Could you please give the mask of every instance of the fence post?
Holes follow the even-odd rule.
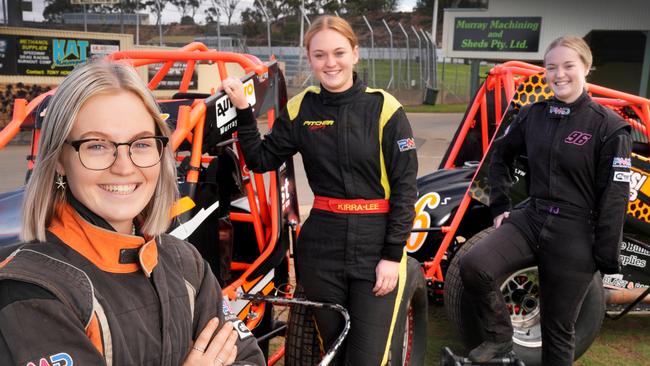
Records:
[[[391,66],[390,79],[387,85],[386,89],[390,89],[390,85],[391,86],[394,79],[394,62],[393,41],[393,34],[385,20],[386,19],[382,19],[382,21],[386,28],[389,34],[390,44],[390,52]]]
[[[365,15],[362,16],[367,26],[370,31],[371,49],[370,49],[372,53],[372,66],[371,63],[371,58],[369,53],[368,62],[368,67],[371,71],[372,79],[372,86],[376,86],[375,72],[374,47],[374,32],[370,24]]]
[[[421,39],[417,31],[413,25],[411,25],[411,28],[416,37],[418,41],[419,59],[418,65],[419,67],[419,80],[420,88],[424,87],[423,86],[422,65],[423,60],[422,53]]]
[[[407,33],[401,23],[402,22],[398,22],[398,24],[400,28],[404,34],[406,39],[407,65],[407,89],[409,89],[412,87],[411,84],[411,80],[410,59],[410,52],[409,37]]]
[[[430,85],[430,67],[429,69],[430,60],[429,56],[430,56],[429,52],[430,48],[428,40],[424,31],[420,27],[420,31],[424,40],[424,42],[426,46],[426,76],[427,74],[426,81],[426,87],[428,88]]]
[[[436,61],[435,57],[436,53],[435,47],[436,48],[435,42],[433,42],[431,38],[427,32],[423,30],[423,33],[424,37],[427,42],[427,43],[431,45],[431,54],[427,56],[431,57],[429,65],[429,66],[431,70],[430,76],[431,74],[431,82],[430,84],[432,88],[435,88],[437,83],[436,76]]]

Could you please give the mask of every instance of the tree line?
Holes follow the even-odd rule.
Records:
[[[273,25],[272,34],[275,44],[293,44],[299,32],[299,26],[302,15],[300,9],[303,0],[255,0],[255,4],[243,3],[239,0],[123,0],[117,5],[87,5],[87,11],[94,13],[124,13],[147,12],[155,17],[157,26],[161,21],[161,13],[166,9],[172,9],[179,15],[178,24],[196,24],[199,9],[207,9],[202,18],[206,24],[219,22],[223,25],[241,23],[243,34],[249,39],[266,38],[266,19],[258,4],[262,4]],[[347,18],[361,17],[363,15],[382,17],[396,11],[402,0],[304,0],[304,10],[310,19],[321,13],[338,14]],[[70,0],[45,0],[46,4],[43,15],[47,22],[61,22],[64,13],[81,12],[80,5],[70,5]],[[460,7],[467,8],[487,7],[488,0],[438,0],[438,23],[442,25],[443,9]],[[418,0],[412,12],[431,17],[435,0]],[[239,19],[234,17],[240,11]]]

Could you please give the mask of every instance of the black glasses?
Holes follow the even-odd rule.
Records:
[[[135,139],[129,142],[118,143],[111,141],[97,138],[76,140],[68,142],[78,153],[82,165],[86,168],[92,170],[104,170],[109,168],[113,165],[117,158],[119,145],[124,145],[128,146],[129,157],[135,166],[142,168],[146,168],[156,165],[161,159],[164,148],[168,142],[168,137],[162,136],[150,136]]]

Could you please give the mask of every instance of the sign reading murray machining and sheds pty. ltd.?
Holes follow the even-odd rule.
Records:
[[[541,23],[542,17],[456,17],[454,26],[453,51],[486,51],[509,52],[538,52]]]

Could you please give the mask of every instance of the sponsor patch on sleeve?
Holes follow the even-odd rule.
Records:
[[[238,320],[232,321],[233,326],[237,332],[239,336],[239,338],[243,340],[244,339],[253,335],[252,333],[247,327],[241,320],[237,319]]]
[[[630,181],[631,172],[619,171],[615,171],[613,177],[613,181],[618,182],[625,182],[629,183]]]
[[[417,148],[416,147],[416,146],[414,138],[406,138],[397,141],[398,147],[401,153],[402,152],[410,150]]]
[[[42,358],[37,362],[29,362],[24,365],[26,366],[72,366],[74,363],[72,358],[69,354],[64,352],[62,352],[49,356],[46,358]]]
[[[225,320],[231,322],[233,326],[237,332],[240,339],[244,339],[253,335],[251,331],[247,327],[233,312],[227,299],[224,298],[222,302],[222,311],[224,315]]]
[[[612,163],[612,167],[617,168],[630,168],[631,166],[631,158],[627,157],[628,158],[622,157],[614,157]]]

